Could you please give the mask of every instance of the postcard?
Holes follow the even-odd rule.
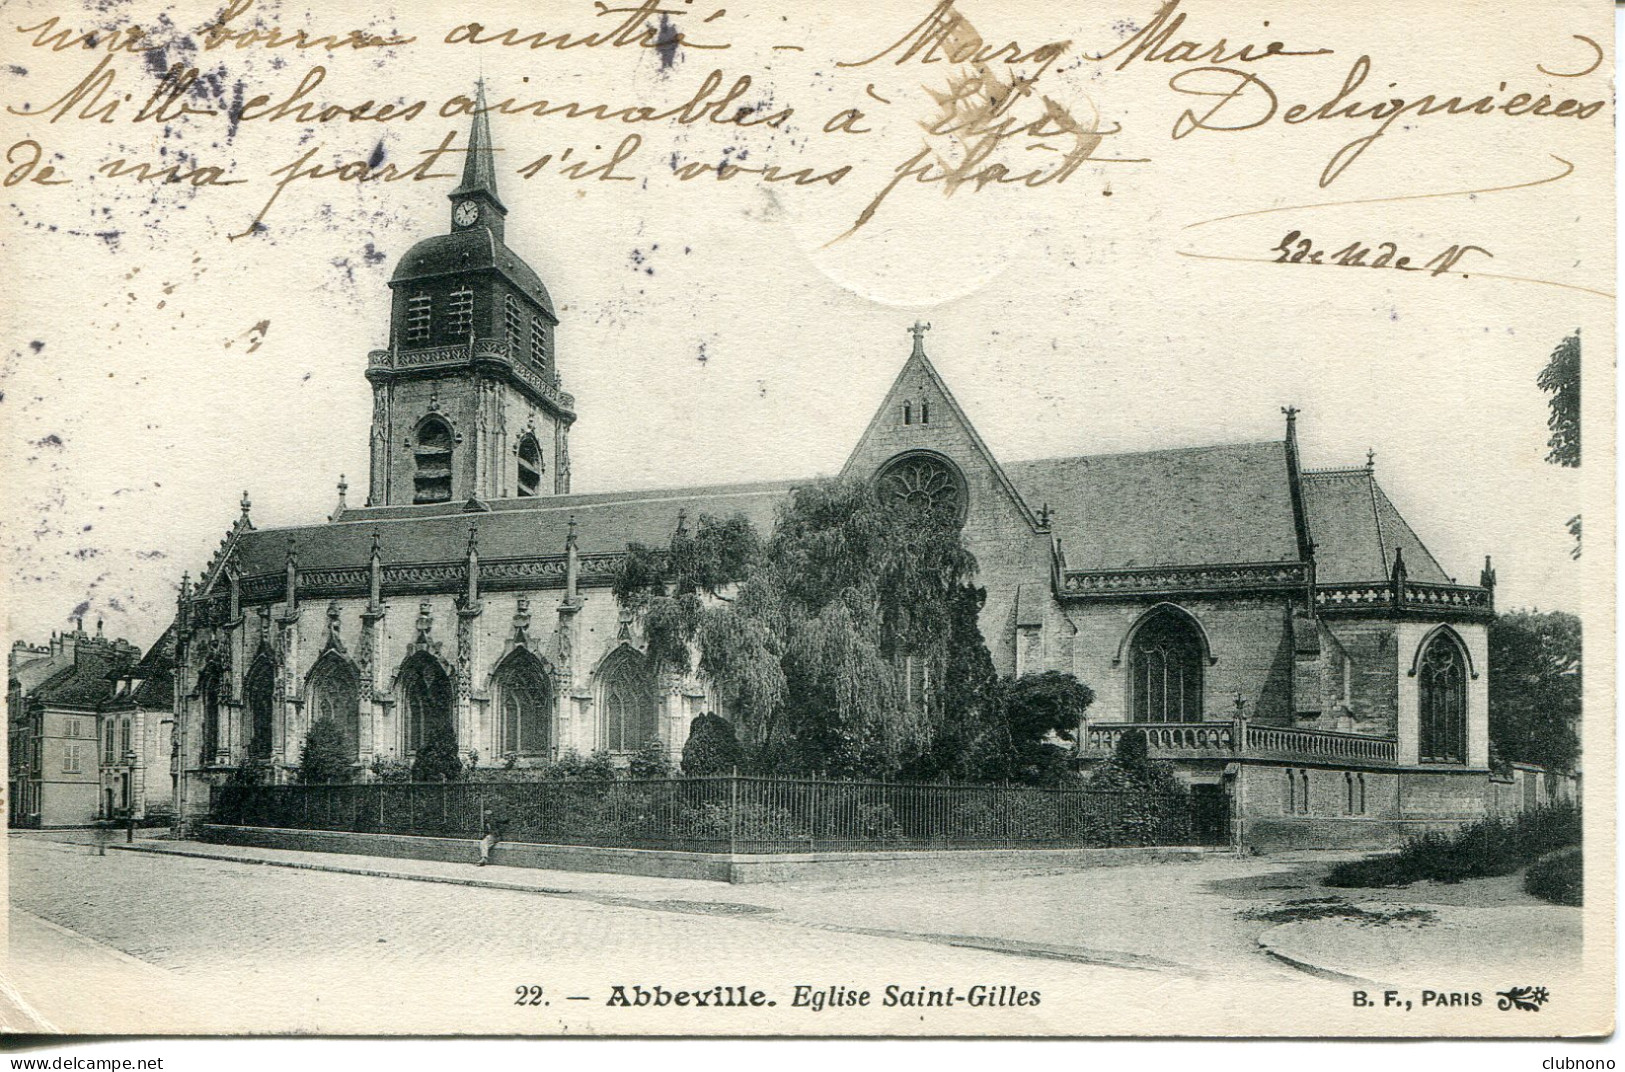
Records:
[[[278,0],[14,0],[0,8],[0,319],[9,907],[0,1030],[16,1035],[1595,1037],[1612,1033],[1614,1004],[1614,127],[1611,9],[1605,3],[829,2],[586,0],[289,4]]]

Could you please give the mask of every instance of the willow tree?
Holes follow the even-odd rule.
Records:
[[[755,768],[767,770],[877,775],[930,767],[954,721],[971,715],[964,707],[992,689],[991,661],[973,622],[981,593],[970,585],[977,568],[954,519],[923,509],[881,504],[866,481],[842,480],[802,485],[782,504],[771,537],[763,543],[743,518],[720,521],[702,516],[692,536],[680,528],[668,552],[633,546],[616,586],[616,595],[641,618],[652,659],[686,671],[693,657],[715,687]]]

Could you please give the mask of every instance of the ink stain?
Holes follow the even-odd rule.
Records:
[[[679,35],[675,24],[667,14],[662,13],[660,19],[654,47],[660,57],[662,75],[668,73],[676,61],[679,42]]]

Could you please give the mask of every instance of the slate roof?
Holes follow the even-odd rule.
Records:
[[[47,706],[93,708],[112,695],[112,682],[108,679],[118,669],[129,665],[133,658],[128,653],[114,649],[109,645],[82,643],[76,650],[73,664],[64,668],[39,686],[32,695],[31,699]]]
[[[1060,539],[1069,569],[1100,569],[1299,560],[1285,446],[1279,441],[1133,453],[1083,456],[1004,463],[1009,478],[1033,507],[1050,506],[1052,531]]]
[[[175,628],[173,623],[148,650],[141,660],[132,667],[127,664],[116,666],[108,675],[113,681],[126,675],[141,682],[131,694],[111,698],[104,706],[110,710],[138,706],[149,709],[170,708],[173,703],[173,670],[176,646]]]
[[[1070,570],[1300,561],[1285,443],[1277,441],[1004,463],[1004,470],[1029,507],[1048,506]],[[723,518],[741,513],[765,535],[772,530],[777,506],[800,481],[495,500],[471,510],[459,503],[351,509],[329,524],[244,532],[235,552],[245,577],[283,571],[291,537],[300,570],[365,566],[376,531],[384,564],[460,562],[467,554],[470,525],[477,527],[481,560],[563,554],[571,516],[577,520],[577,547],[582,554],[624,551],[629,542],[665,546],[684,511],[691,528],[703,514]],[[1304,473],[1304,507],[1320,583],[1386,582],[1391,575],[1392,547],[1401,547],[1412,580],[1447,584],[1449,579],[1366,469]]]
[[[1310,471],[1303,475],[1303,491],[1311,538],[1315,542],[1317,582],[1324,584],[1351,583],[1386,580],[1392,573],[1394,548],[1401,548],[1408,578],[1431,583],[1449,583],[1449,577],[1411,529],[1377,483],[1373,471],[1361,469]]]
[[[577,550],[583,554],[624,551],[631,541],[664,548],[677,526],[679,513],[685,511],[690,531],[703,514],[723,518],[742,513],[765,535],[772,530],[777,505],[797,483],[783,481],[693,488],[493,500],[486,511],[464,512],[462,503],[346,510],[338,522],[304,527],[256,530],[242,534],[236,553],[244,576],[283,571],[291,537],[300,570],[363,566],[370,560],[373,533],[379,534],[381,560],[386,564],[462,561],[466,557],[470,526],[477,527],[479,557],[489,560],[564,553],[570,518],[577,519]]]
[[[416,243],[399,261],[390,281],[391,286],[414,280],[450,274],[462,274],[477,270],[490,269],[498,271],[524,293],[537,302],[556,323],[557,319],[551,297],[540,279],[531,267],[507,246],[488,227],[480,226],[453,233],[431,236]]]

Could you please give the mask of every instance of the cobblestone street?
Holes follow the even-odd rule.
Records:
[[[1287,987],[1298,997],[1346,1006],[1349,984],[1298,971],[1260,949],[1259,936],[1279,921],[1256,916],[1259,907],[1323,894],[1300,863],[1220,855],[1188,863],[1136,865],[1077,872],[1019,872],[857,882],[736,886],[717,883],[244,849],[166,842],[101,850],[67,835],[11,837],[11,992],[0,991],[0,1028],[81,1032],[199,1032],[507,1034],[749,1033],[771,1020],[775,1033],[1088,1034],[1129,1000],[1181,1003],[1183,1023],[1221,1031],[1246,1010],[1252,983]],[[1038,1006],[803,1009],[785,1018],[797,986],[870,988],[1006,987],[1043,994]],[[606,1004],[614,984],[698,991],[720,985],[764,990],[768,1008],[615,1008]],[[542,1004],[518,1004],[518,987],[542,986]],[[379,868],[395,878],[312,868]],[[175,851],[235,853],[224,859],[169,855]],[[490,888],[453,884],[469,881],[518,887]]]

